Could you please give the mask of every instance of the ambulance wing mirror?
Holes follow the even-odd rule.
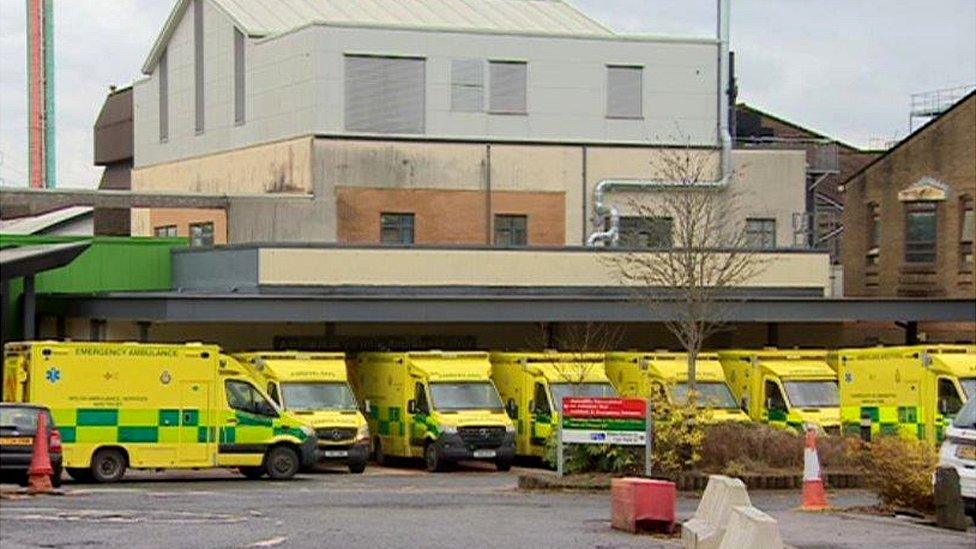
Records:
[[[407,404],[407,410],[409,414],[416,414],[418,413],[418,409],[416,400],[412,399],[410,399]]]
[[[369,415],[371,414],[372,410],[372,408],[371,403],[369,399],[365,399],[363,402],[362,410],[364,414]]]
[[[744,412],[748,413],[748,399],[745,397],[743,397],[740,402],[740,409]]]
[[[518,406],[512,398],[511,398],[507,400],[506,408],[508,415],[511,419],[517,419],[518,415]]]
[[[941,397],[938,402],[939,413],[944,416],[949,414],[949,410],[948,399],[944,397]]]

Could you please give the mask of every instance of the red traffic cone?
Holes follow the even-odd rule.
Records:
[[[829,507],[821,472],[816,446],[816,431],[812,428],[808,428],[806,438],[806,447],[804,451],[804,469],[802,499],[802,510],[822,510]]]
[[[50,479],[53,472],[50,460],[47,419],[47,414],[39,411],[37,421],[37,427],[32,450],[32,458],[29,470],[29,483],[28,494],[50,493],[54,490]]]

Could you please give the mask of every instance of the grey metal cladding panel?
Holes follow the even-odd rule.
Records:
[[[205,251],[177,252],[173,253],[173,290],[186,290],[222,292],[245,290],[252,291],[258,287],[258,268],[259,254],[257,249],[215,249]]]
[[[523,62],[495,61],[489,61],[489,111],[497,113],[527,113],[526,89],[527,85],[527,63]]]
[[[245,122],[245,113],[246,97],[245,80],[246,76],[245,53],[246,42],[243,33],[235,27],[234,32],[234,93],[235,115],[235,123],[240,124]]]
[[[640,118],[642,114],[642,77],[643,69],[639,67],[608,66],[607,71],[607,116],[618,118]]]
[[[159,141],[166,141],[169,136],[169,89],[168,50],[164,50],[157,66],[159,89]]]
[[[345,55],[345,127],[347,131],[360,131],[374,133],[423,134],[425,129],[425,60],[414,58],[397,58]]]
[[[484,78],[485,62],[480,59],[453,59],[451,63],[451,110],[459,112],[480,112],[484,110]]]
[[[194,0],[193,8],[194,38],[194,62],[195,110],[195,131],[201,134],[205,128],[205,98],[204,94],[205,76],[204,59],[205,61],[204,48],[204,39],[203,0]]]

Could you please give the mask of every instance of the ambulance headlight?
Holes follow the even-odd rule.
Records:
[[[358,427],[356,437],[356,441],[361,441],[368,440],[370,436],[369,431],[368,425],[365,424]]]
[[[313,436],[316,434],[315,433],[314,429],[308,426],[302,425],[301,427],[300,425],[300,430],[307,436]]]
[[[456,426],[446,425],[442,426],[441,427],[441,432],[446,435],[456,435],[458,431]]]
[[[516,431],[516,429],[514,425],[506,425],[506,433],[510,434],[514,434]]]

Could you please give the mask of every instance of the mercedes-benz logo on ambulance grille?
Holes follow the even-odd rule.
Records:
[[[343,434],[340,430],[336,429],[333,429],[330,435],[332,439],[337,441],[342,439],[343,438]]]
[[[489,433],[489,431],[487,428],[481,427],[478,432],[481,437],[487,437]]]

